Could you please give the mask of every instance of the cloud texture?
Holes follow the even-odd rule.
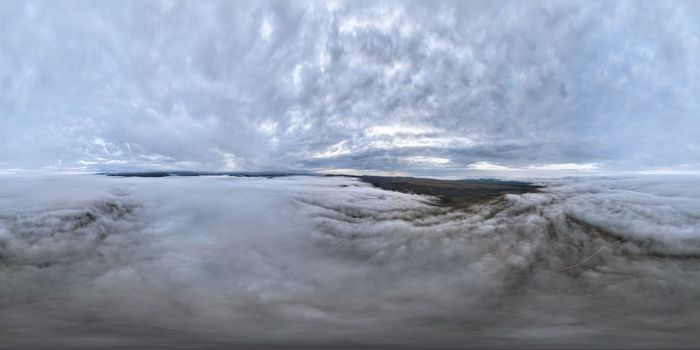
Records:
[[[0,165],[4,168],[84,168],[94,170],[148,168],[255,169],[356,169],[436,174],[475,171],[469,164],[495,164],[500,167],[555,169],[567,164],[576,169],[595,163],[608,170],[686,167],[697,170],[700,159],[698,108],[700,47],[697,3],[678,1],[588,1],[328,2],[162,1],[158,2],[4,1],[0,6]]]
[[[698,345],[700,229],[698,179],[643,178],[552,181],[542,192],[507,196],[458,212],[435,206],[432,198],[380,190],[353,179],[338,177],[239,178],[219,177],[179,178],[112,178],[95,176],[3,177],[0,204],[0,335],[7,346],[30,346],[211,346],[292,344],[307,345],[367,344],[483,347],[512,346],[590,347],[689,346]]]

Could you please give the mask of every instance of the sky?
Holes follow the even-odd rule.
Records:
[[[104,171],[177,169],[243,171],[276,170],[445,176],[635,172],[640,173],[700,173],[700,5],[691,1],[407,1],[401,2],[277,1],[2,1],[0,10],[0,170],[22,169]]]

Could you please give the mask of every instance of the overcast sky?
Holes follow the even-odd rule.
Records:
[[[0,1],[0,169],[81,169],[90,171],[164,169],[235,170],[295,170],[445,175],[630,171],[635,172],[691,172],[700,170],[700,6],[692,2],[654,1],[411,2],[111,1]]]

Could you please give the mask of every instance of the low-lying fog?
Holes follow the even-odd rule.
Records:
[[[229,177],[114,178],[94,175],[32,176],[3,175],[0,184],[0,347],[148,347],[262,345],[482,347],[700,347],[700,179],[679,177],[551,180],[539,193],[506,196],[461,212],[435,205],[434,198],[379,190],[350,177],[235,178]]]

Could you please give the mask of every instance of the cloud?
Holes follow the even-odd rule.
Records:
[[[574,174],[582,172],[594,172],[599,170],[599,164],[595,163],[586,163],[582,164],[572,163],[562,163],[546,164],[530,165],[526,167],[510,167],[488,162],[476,162],[467,165],[467,169],[478,171],[505,172],[510,172],[520,177],[527,176],[531,177],[538,176],[547,176],[549,174],[555,174],[560,175],[570,173]]]
[[[680,165],[665,167],[660,167],[648,169],[644,169],[637,171],[638,174],[655,175],[700,175],[700,166],[691,164],[678,164]]]
[[[394,136],[398,134],[412,135],[416,135],[433,134],[440,132],[441,130],[436,129],[429,127],[403,126],[405,125],[384,125],[382,126],[374,126],[367,129],[366,134],[371,137],[387,135]]]
[[[585,163],[581,164],[573,163],[556,163],[554,164],[548,164],[534,165],[528,166],[528,169],[539,170],[551,170],[555,171],[560,170],[569,170],[590,171],[599,169],[599,165],[595,163]]]
[[[519,170],[517,169],[511,168],[504,166],[487,162],[476,162],[468,165],[467,166],[468,169],[477,170],[493,170],[504,171]]]
[[[700,340],[693,326],[698,318],[698,255],[700,251],[700,194],[695,177],[655,177],[548,180],[542,192],[500,197],[459,212],[436,206],[434,198],[380,190],[354,179],[339,177],[235,178],[227,177],[116,178],[87,175],[53,176],[5,174],[0,194],[0,334],[8,347],[45,346],[70,348],[89,335],[92,346],[149,346],[166,342],[201,345],[198,339],[208,339],[208,346],[291,344],[326,346],[330,344],[464,345],[489,346],[555,344],[559,347],[636,346],[650,343],[692,345]],[[137,326],[138,336],[123,331]]]
[[[405,159],[409,162],[420,164],[437,165],[442,165],[447,164],[451,161],[450,160],[446,158],[434,157],[417,156],[413,157],[408,157]]]
[[[455,164],[490,163],[519,169],[534,164],[601,164],[616,170],[638,170],[699,163],[698,91],[700,46],[694,2],[672,1],[651,3],[594,1],[492,2],[333,2],[231,2],[224,1],[147,3],[132,1],[111,4],[67,1],[38,2],[20,1],[2,4],[0,39],[0,161],[5,168],[82,167],[90,170],[160,168],[228,169],[234,157],[237,169],[320,169],[347,168],[380,171],[417,171],[411,157],[446,158]],[[348,153],[334,153],[329,149],[343,142]]]

